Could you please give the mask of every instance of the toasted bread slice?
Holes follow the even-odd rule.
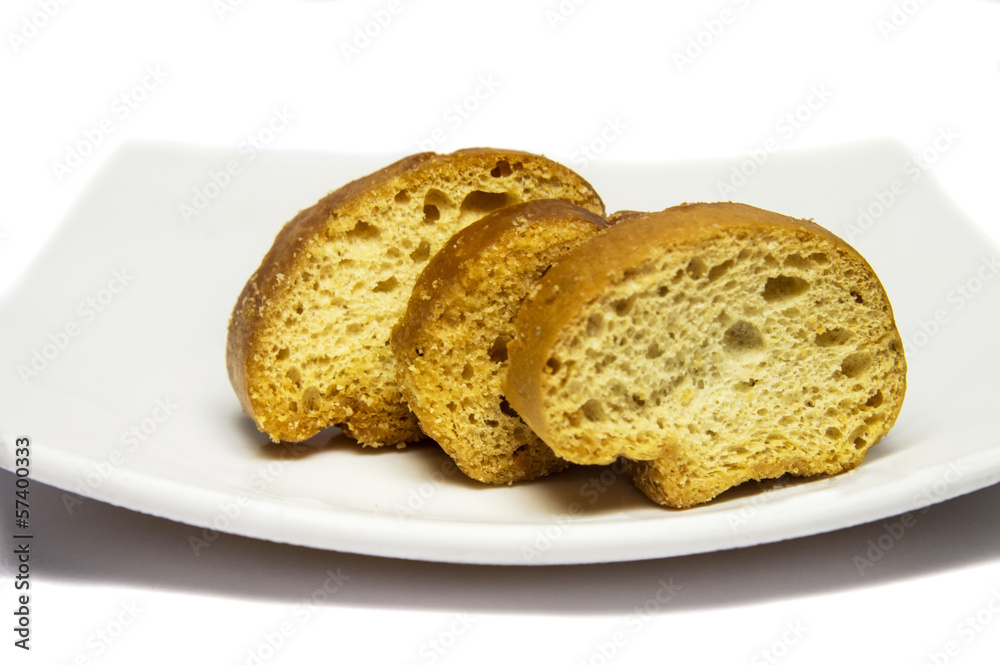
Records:
[[[623,213],[611,216],[618,224],[574,250],[548,272],[519,313],[504,389],[510,404],[559,457],[581,464],[607,464],[621,455],[637,461],[633,482],[652,499],[666,506],[684,507],[703,502],[744,481],[791,474],[805,476],[833,474],[853,468],[894,424],[904,398],[906,363],[889,300],[874,270],[853,248],[819,225],[741,204],[687,204],[656,213]]]
[[[465,474],[484,483],[502,484],[542,477],[567,466],[528,428],[507,403],[501,391],[501,378],[507,366],[507,343],[514,335],[514,320],[522,302],[548,268],[571,249],[600,232],[607,222],[590,211],[561,201],[547,200],[518,204],[495,211],[455,234],[433,258],[418,278],[406,311],[393,330],[391,341],[396,360],[397,381],[410,408],[417,415],[421,428],[445,450]]]
[[[340,425],[349,435],[370,446],[405,443],[422,437],[415,417],[406,406],[396,382],[394,360],[389,347],[390,330],[404,310],[417,274],[451,235],[492,210],[523,201],[546,198],[564,199],[603,215],[603,204],[594,189],[572,170],[543,157],[517,151],[478,148],[442,155],[427,153],[413,155],[334,191],[287,223],[238,298],[228,327],[227,364],[230,380],[245,410],[261,430],[277,441],[303,441],[329,426]]]

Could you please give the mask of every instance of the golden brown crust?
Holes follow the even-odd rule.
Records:
[[[274,440],[301,441],[336,423],[364,444],[377,445],[401,444],[421,437],[417,422],[391,384],[374,391],[364,389],[365,377],[345,377],[321,396],[322,409],[302,408],[289,411],[284,401],[273,397],[274,391],[287,389],[285,378],[261,380],[273,358],[272,350],[263,348],[262,334],[279,326],[294,277],[301,274],[304,266],[316,261],[318,244],[349,231],[375,211],[393,205],[393,198],[400,190],[438,182],[443,187],[470,174],[504,163],[524,166],[527,175],[537,166],[558,182],[565,181],[574,201],[603,214],[603,204],[590,186],[566,167],[527,152],[475,147],[447,155],[424,153],[410,156],[332,192],[284,226],[259,267],[240,294],[230,320],[227,348],[227,368],[232,385],[246,413]],[[404,280],[407,291],[411,282]]]
[[[229,321],[226,354],[227,371],[234,390],[246,414],[256,421],[255,409],[249,394],[247,383],[247,369],[253,347],[264,320],[263,304],[268,300],[276,298],[284,282],[277,276],[290,274],[296,258],[304,245],[325,230],[331,211],[350,200],[397,177],[401,174],[435,157],[434,153],[426,152],[408,156],[378,171],[353,181],[330,193],[311,207],[301,211],[280,230],[260,266],[249,279],[238,298]]]
[[[633,482],[656,502],[680,508],[699,503],[742,481],[791,474],[809,476],[838,473],[854,467],[892,426],[901,409],[905,388],[906,365],[888,297],[869,263],[847,243],[815,223],[735,203],[685,204],[656,213],[621,212],[608,218],[620,224],[579,247],[550,270],[518,314],[516,339],[509,345],[510,361],[504,388],[511,404],[528,424],[562,456],[575,463],[606,463],[622,454],[640,461],[633,465]],[[603,395],[586,389],[595,367],[581,368],[579,350],[565,357],[567,339],[585,332],[581,325],[607,305],[609,292],[620,298],[619,284],[659,284],[663,294],[685,295],[680,286],[669,286],[673,274],[651,273],[655,265],[683,266],[710,247],[746,248],[765,238],[781,239],[784,247],[813,247],[823,261],[844,271],[844,278],[859,288],[848,300],[879,321],[869,326],[875,336],[859,338],[860,349],[853,356],[867,356],[865,343],[880,354],[879,377],[874,384],[846,380],[854,375],[849,365],[822,370],[840,378],[846,405],[860,402],[860,409],[829,403],[816,417],[828,430],[809,435],[814,444],[788,442],[787,436],[799,441],[798,433],[774,432],[778,442],[771,447],[762,439],[746,440],[737,432],[744,427],[717,420],[698,431],[699,441],[718,441],[710,459],[687,443],[687,431],[674,426],[674,418],[685,412],[692,389],[669,393],[670,412],[658,411],[656,420],[640,442],[615,433],[617,417],[607,419]],[[809,311],[783,305],[776,308],[803,316],[802,333],[819,339],[826,329]],[[693,353],[681,358],[667,354],[664,359],[690,373],[703,367],[697,344]],[[737,413],[735,403],[782,409],[782,405],[755,402],[747,392],[713,414]],[[708,392],[737,385],[737,375],[722,373],[720,382],[707,385]],[[744,390],[766,391],[773,378],[748,369],[763,383],[755,390],[751,379]],[[740,286],[732,281],[733,290],[720,301],[738,309]],[[579,436],[566,434],[566,419],[583,418]],[[787,361],[794,363],[811,357],[803,346]],[[651,395],[635,393],[632,397],[639,406]],[[714,431],[717,424],[736,436],[728,438]],[[654,341],[663,344],[668,334],[660,329]],[[575,363],[574,374],[568,374],[563,361]],[[711,461],[718,455],[727,460],[722,467]],[[583,404],[576,416],[568,410],[575,404]],[[712,309],[712,317],[726,315],[725,310]],[[619,351],[607,351],[602,357],[620,356]],[[702,279],[684,275],[685,284]],[[701,344],[719,344],[713,336]],[[574,386],[569,394],[561,392],[565,385]],[[663,354],[662,345],[649,359]],[[560,400],[555,412],[550,400]],[[679,309],[686,301],[672,300]],[[797,257],[804,265],[812,259]],[[680,374],[687,381],[693,374]]]
[[[505,380],[505,388],[522,418],[544,439],[549,435],[543,406],[541,378],[552,347],[561,329],[585,309],[611,285],[623,280],[629,271],[673,247],[686,245],[732,229],[763,230],[776,228],[818,234],[830,240],[874,274],[869,264],[853,247],[825,228],[809,220],[798,219],[738,203],[689,203],[656,212],[619,211],[607,217],[614,226],[608,232],[581,246],[548,273],[532,299],[533,307],[522,309],[517,322],[518,331],[525,331],[510,344],[511,353],[520,359],[510,367]],[[891,317],[891,307],[885,298],[885,307]]]
[[[462,273],[462,264],[484,252],[514,228],[541,219],[573,218],[586,220],[600,228],[607,228],[608,222],[602,217],[587,210],[560,200],[545,199],[511,206],[494,212],[455,234],[426,267],[416,282],[405,314],[395,326],[392,339],[394,348],[409,349],[419,345],[419,341],[425,328],[424,323],[435,318],[433,311],[439,304],[439,299],[442,292],[453,287]]]
[[[496,357],[497,348],[483,349],[479,335],[490,342],[510,333],[517,306],[546,267],[571,248],[608,226],[605,219],[587,210],[560,200],[540,200],[508,206],[489,214],[455,234],[429,262],[416,281],[406,311],[392,331],[392,349],[397,361],[397,380],[411,409],[416,413],[424,431],[441,445],[466,475],[485,483],[502,484],[539,478],[567,466],[513,414],[502,411],[499,380],[507,361]],[[469,375],[459,373],[463,363]],[[447,405],[461,406],[453,413]]]

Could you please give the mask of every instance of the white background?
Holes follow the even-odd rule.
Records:
[[[1000,217],[995,202],[1000,136],[1000,2],[985,0],[807,3],[788,0],[749,0],[678,4],[617,0],[481,3],[440,0],[361,1],[187,0],[155,4],[105,0],[76,2],[7,0],[0,14],[3,104],[2,215],[0,219],[0,294],[16,280],[81,191],[122,140],[151,139],[234,148],[266,126],[276,110],[293,118],[266,148],[384,154],[387,160],[418,150],[493,145],[541,152],[579,168],[588,160],[651,161],[732,157],[735,163],[776,136],[782,151],[880,137],[898,138],[920,156],[940,138],[932,173],[970,219],[1000,241]],[[38,486],[32,513],[46,518],[32,570],[33,651],[12,648],[13,575],[8,546],[4,548],[0,627],[2,662],[81,663],[521,662],[987,663],[1000,651],[1000,488],[987,489],[923,512],[874,566],[859,570],[855,558],[900,524],[895,520],[744,550],[637,563],[557,568],[488,568],[383,560],[221,536],[201,557],[191,558],[185,526],[88,501],[68,516],[60,493]],[[2,495],[12,494],[11,474],[3,473]]]

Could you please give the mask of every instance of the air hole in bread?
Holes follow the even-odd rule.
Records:
[[[613,308],[616,315],[622,317],[627,316],[631,313],[635,300],[635,295],[630,296],[630,297],[617,300],[613,303]]]
[[[303,392],[302,399],[302,403],[303,409],[307,412],[319,410],[321,398],[319,389],[314,386],[310,386]]]
[[[685,270],[690,277],[696,280],[701,278],[707,271],[708,267],[704,260],[698,257],[694,257],[688,264]]]
[[[500,423],[496,420],[488,419],[484,421],[484,424],[489,427],[498,427]]]
[[[883,395],[881,391],[882,390],[878,390],[866,401],[865,405],[870,408],[876,408],[880,406],[883,402]]]
[[[720,278],[734,265],[734,260],[730,259],[713,267],[709,270],[708,277],[709,281],[712,282]]]
[[[304,308],[302,304],[298,304],[295,309],[296,313],[300,315],[304,312]]]
[[[655,359],[660,357],[663,355],[663,351],[657,342],[653,341],[647,348],[646,353],[646,357],[650,359]]]
[[[755,379],[752,378],[745,381],[741,381],[737,382],[733,385],[733,389],[738,392],[742,392],[743,393],[748,392],[754,387],[756,383]]]
[[[800,296],[808,290],[810,284],[805,280],[796,276],[782,275],[768,279],[762,293],[763,298],[768,302],[777,302]]]
[[[292,367],[286,371],[286,377],[297,387],[301,387],[301,373],[298,367]]]
[[[394,201],[398,204],[404,204],[409,202],[410,198],[409,192],[404,189],[398,192],[394,198]]]
[[[417,247],[409,254],[414,263],[420,263],[428,260],[430,256],[430,243],[426,241],[421,241]]]
[[[501,412],[506,415],[512,418],[519,418],[519,416],[515,410],[511,407],[505,397],[501,397],[499,407]]]
[[[764,345],[764,340],[759,330],[750,322],[741,320],[736,322],[727,329],[723,336],[723,344],[728,351],[735,353],[744,353],[762,349]]]
[[[461,375],[462,379],[467,381],[473,378],[474,374],[474,371],[472,367],[469,363],[466,363],[463,368]]]
[[[392,276],[387,279],[377,282],[376,286],[373,288],[373,292],[378,293],[387,293],[393,291],[398,285],[398,281],[395,276]]]
[[[785,257],[783,265],[804,270],[808,270],[812,268],[811,261],[803,257],[798,253],[794,253]]]
[[[855,301],[856,303],[863,304],[863,297],[858,293],[854,291],[849,292],[851,296]]]
[[[558,372],[561,368],[562,364],[558,359],[554,357],[550,357],[546,363],[546,367],[550,374],[554,374]]]
[[[809,260],[821,265],[825,264],[829,262],[829,257],[825,254],[821,252],[815,252],[817,253],[810,254],[808,258]]]
[[[346,236],[354,239],[365,240],[377,238],[380,234],[380,231],[378,227],[363,221],[358,221],[352,229],[346,233]]]
[[[460,208],[463,213],[469,213],[479,217],[514,202],[510,198],[506,192],[488,192],[480,190],[475,190],[466,195],[463,201]]]
[[[864,419],[865,424],[872,427],[876,426],[884,421],[885,415],[879,411]]]
[[[591,399],[585,402],[581,408],[583,415],[589,420],[593,422],[600,422],[604,420],[606,416],[602,403],[599,400]]]
[[[454,412],[458,409],[458,405],[453,401],[446,403],[446,407],[449,411]]]
[[[495,339],[490,349],[489,354],[490,359],[495,363],[504,363],[507,359],[507,345],[511,340],[511,336],[504,334],[500,334]]]
[[[857,352],[851,354],[844,358],[841,365],[841,370],[843,374],[851,378],[856,378],[871,366],[872,362],[872,358],[870,354],[866,352]]]
[[[847,343],[851,337],[851,333],[847,330],[836,328],[824,332],[817,335],[815,341],[816,345],[820,347],[829,347],[842,345]]]
[[[840,429],[834,427],[830,427],[826,429],[825,434],[826,437],[833,440],[840,440],[843,435]]]
[[[285,348],[280,349],[276,355],[276,360],[281,361],[287,359],[289,355],[289,349]]]
[[[434,223],[443,217],[451,217],[455,209],[455,204],[448,195],[439,189],[435,188],[429,188],[424,197],[424,223],[430,224]]]
[[[658,297],[662,297],[666,296],[669,290],[667,286],[663,285],[662,285],[658,287],[657,291],[657,295]]]
[[[495,178],[508,176],[513,172],[510,163],[506,160],[501,160],[496,163],[496,166],[491,171],[491,176]]]
[[[595,312],[588,317],[586,325],[586,333],[588,337],[596,337],[602,334],[605,328],[605,320],[603,314],[599,312]]]

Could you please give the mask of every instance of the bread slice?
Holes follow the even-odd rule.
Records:
[[[603,204],[594,189],[572,170],[543,157],[517,151],[478,148],[442,155],[427,153],[413,155],[334,191],[287,223],[238,298],[228,327],[227,364],[230,380],[246,412],[274,441],[302,441],[333,425],[341,425],[348,434],[370,446],[405,443],[421,437],[415,416],[409,411],[396,384],[394,360],[389,347],[390,329],[404,310],[414,282],[421,269],[453,233],[495,209],[522,201],[546,198],[562,198],[603,215]]]
[[[611,216],[619,223],[569,254],[541,279],[539,290],[524,304],[518,317],[504,389],[510,404],[559,457],[581,464],[607,464],[622,456],[639,461],[632,481],[656,503],[680,508],[703,502],[744,481],[791,474],[803,476],[834,474],[856,467],[894,423],[904,400],[906,367],[901,340],[885,290],[870,265],[848,244],[818,225],[738,203],[687,204],[655,213],[622,213]]]
[[[571,249],[603,230],[607,221],[589,211],[561,201],[547,200],[513,205],[491,213],[455,234],[427,264],[416,283],[406,311],[394,328],[391,341],[396,360],[397,381],[421,428],[447,452],[466,475],[485,483],[502,484],[542,477],[567,466],[528,428],[507,403],[501,391],[501,378],[507,366],[507,343],[514,335],[514,320],[522,302],[548,268]]]

